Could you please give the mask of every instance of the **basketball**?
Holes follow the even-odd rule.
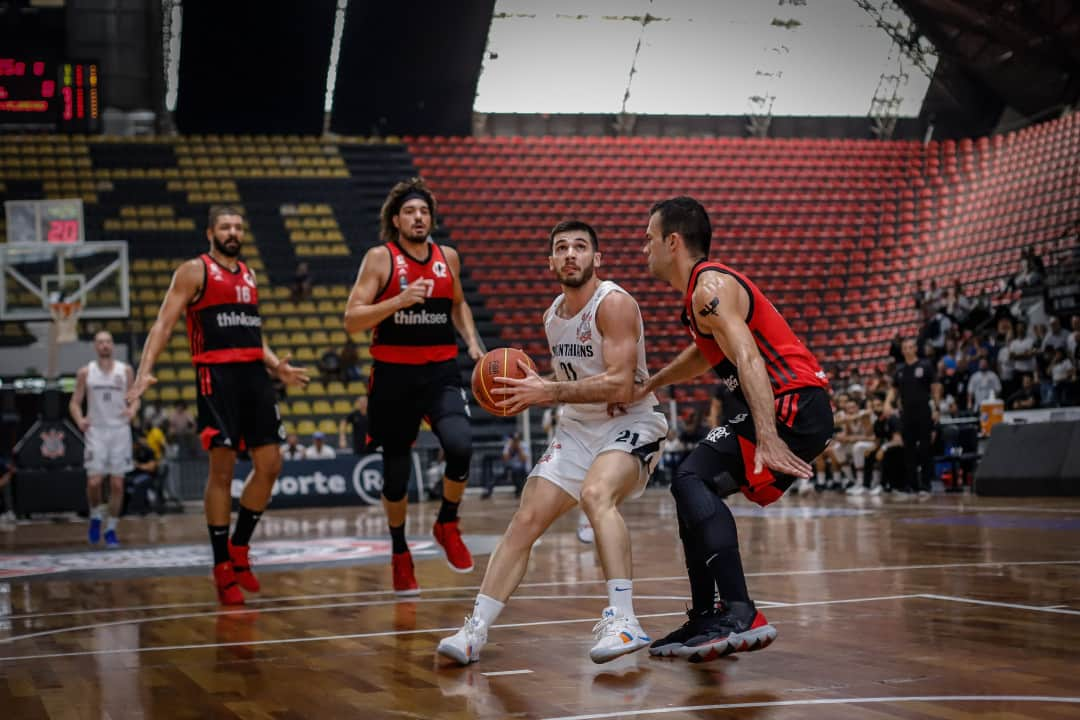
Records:
[[[494,380],[499,377],[524,378],[524,374],[518,365],[519,360],[524,361],[535,371],[536,365],[525,352],[516,348],[497,348],[488,352],[477,362],[472,375],[472,392],[478,404],[490,414],[501,417],[506,417],[516,414],[508,412],[505,408],[498,408],[495,404],[504,398],[500,395],[491,392],[502,385]]]

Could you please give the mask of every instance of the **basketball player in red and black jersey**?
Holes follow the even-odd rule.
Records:
[[[651,654],[684,657],[697,663],[735,652],[760,649],[771,643],[777,634],[750,600],[741,561],[734,517],[723,499],[738,491],[762,507],[776,501],[797,478],[813,476],[809,462],[824,450],[834,431],[825,373],[766,296],[747,278],[726,265],[708,260],[712,233],[710,219],[701,204],[685,195],[658,203],[651,208],[644,251],[651,274],[684,293],[682,319],[693,342],[639,390],[645,394],[665,385],[686,381],[713,368],[721,380],[723,413],[720,422],[680,465],[670,488],[675,500],[690,581],[693,606],[686,624],[651,645]],[[714,604],[714,590],[723,602],[719,607]]]
[[[417,595],[419,590],[405,536],[409,455],[424,417],[441,443],[446,459],[442,504],[432,533],[443,547],[452,570],[469,573],[473,566],[472,556],[460,537],[457,510],[465,488],[471,456],[471,432],[467,399],[457,364],[455,329],[463,336],[472,360],[483,357],[483,348],[460,283],[461,262],[456,250],[431,240],[437,208],[435,198],[420,178],[395,184],[381,208],[381,235],[384,243],[367,251],[345,309],[344,327],[349,334],[374,328],[371,351],[374,360],[368,385],[370,447],[383,449],[384,471],[382,498],[392,540],[393,589],[400,596]]]
[[[289,386],[305,385],[309,379],[306,371],[275,355],[262,337],[255,275],[239,257],[244,237],[244,218],[237,208],[217,206],[210,209],[207,233],[210,251],[183,263],[175,272],[157,318],[148,335],[134,384],[127,395],[133,402],[154,382],[153,367],[181,314],[186,314],[187,332],[198,385],[198,426],[202,441],[209,454],[209,479],[205,493],[205,508],[214,561],[213,573],[220,602],[227,605],[244,604],[242,590],[258,591],[260,585],[250,569],[248,546],[253,530],[270,499],[272,488],[281,468],[280,442],[285,436],[270,373]],[[229,538],[232,481],[237,452],[247,449],[254,465],[242,492],[236,528]]]

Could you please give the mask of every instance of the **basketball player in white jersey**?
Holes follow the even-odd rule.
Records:
[[[641,313],[634,299],[614,282],[600,280],[594,273],[601,260],[595,230],[581,221],[565,221],[551,230],[549,265],[564,289],[544,315],[555,380],[543,379],[534,372],[493,391],[506,397],[499,404],[514,413],[532,405],[563,403],[561,418],[549,447],[530,474],[519,507],[490,560],[470,617],[458,633],[439,642],[438,652],[462,664],[474,663],[487,639],[487,633],[525,574],[532,546],[555,520],[580,503],[590,520],[607,586],[609,602],[594,630],[597,642],[589,653],[593,662],[602,663],[649,645],[650,639],[637,621],[632,602],[630,534],[617,507],[622,500],[640,495],[661,454],[661,444],[667,433],[666,416],[653,411],[656,400],[651,394],[633,403],[634,386],[648,380]],[[608,413],[609,403],[625,403],[625,413],[612,417]]]
[[[89,541],[91,545],[99,543],[106,508],[102,500],[103,479],[108,475],[110,482],[107,525],[104,535],[107,548],[119,547],[116,529],[123,502],[125,475],[133,469],[131,421],[138,409],[138,401],[131,405],[127,405],[126,394],[133,381],[133,372],[130,366],[113,358],[114,344],[110,332],[102,331],[95,335],[94,342],[97,359],[78,370],[76,384],[69,406],[71,416],[85,437],[85,468],[87,475],[87,493],[90,512]],[[82,413],[82,404],[85,396],[87,403],[87,414]]]

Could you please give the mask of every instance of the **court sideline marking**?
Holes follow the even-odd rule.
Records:
[[[964,568],[1062,565],[1080,565],[1080,559],[1037,561],[992,561],[968,563],[943,563],[937,564],[880,566],[810,570],[769,571],[746,573],[746,577],[769,577],[799,575],[838,574],[911,570],[953,569]],[[90,614],[198,607],[217,606],[214,601],[194,601],[196,602],[88,609],[8,615],[0,615],[0,621],[85,614]],[[342,593],[330,593],[252,598],[247,601],[249,605],[315,599],[393,595],[393,590],[373,590]],[[552,581],[523,583],[518,587],[525,588],[602,584],[607,581],[601,579],[588,580]],[[422,592],[454,592],[480,590],[480,585],[461,586],[425,587]],[[634,583],[685,581],[686,575],[636,578]]]
[[[945,696],[895,696],[860,698],[833,698],[735,703],[671,707],[587,714],[568,716],[553,716],[544,720],[596,720],[621,717],[731,709],[828,705],[865,704],[918,702],[1021,702],[1079,704],[1080,697],[1005,695],[959,695]]]

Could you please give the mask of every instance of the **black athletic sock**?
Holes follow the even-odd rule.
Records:
[[[238,546],[243,546],[248,545],[256,525],[261,517],[262,511],[253,511],[240,504],[239,509],[237,522],[232,535],[232,544]]]
[[[458,509],[460,502],[451,502],[444,495],[442,502],[437,518],[436,522],[441,523],[452,522],[458,519]]]
[[[695,546],[693,535],[680,517],[679,524],[680,536],[682,540],[691,592],[692,609],[698,612],[702,612],[713,608],[715,604],[716,583],[699,549]]]
[[[208,529],[213,553],[213,560],[215,565],[229,560],[228,547],[228,539],[229,525],[223,525],[219,526],[213,525],[207,525]]]
[[[405,523],[397,527],[389,526],[392,544],[392,551],[394,555],[408,551],[408,548],[405,536]]]
[[[716,511],[710,518],[695,528],[706,564],[715,582],[721,599],[727,601],[750,602],[740,556],[735,519],[726,504],[722,501],[717,503]]]

